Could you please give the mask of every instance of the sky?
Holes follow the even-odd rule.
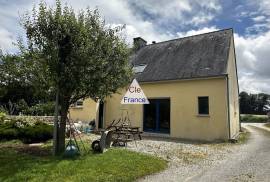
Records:
[[[169,0],[74,0],[62,0],[62,3],[66,3],[77,11],[90,7],[91,9],[98,8],[102,16],[108,25],[113,26],[126,24],[126,28],[123,33],[127,42],[131,44],[134,37],[140,36],[150,43],[154,41],[158,42],[197,34],[209,32],[221,29],[230,28],[234,28],[234,34],[240,91],[245,91],[249,93],[260,93],[258,92],[270,93],[270,0]],[[0,48],[6,53],[13,53],[18,50],[14,44],[19,37],[24,38],[24,32],[19,23],[19,16],[32,9],[34,5],[38,5],[39,1],[31,0],[0,0]],[[43,0],[50,6],[54,6],[54,0]]]

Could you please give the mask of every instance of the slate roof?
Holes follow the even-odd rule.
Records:
[[[142,73],[136,74],[137,80],[141,82],[148,82],[168,80],[188,79],[206,77],[211,77],[225,75],[227,72],[227,65],[230,43],[233,32],[232,28],[223,30],[187,37],[157,43],[148,45],[145,46],[136,52],[131,58],[131,63],[136,66],[145,64],[147,65]]]

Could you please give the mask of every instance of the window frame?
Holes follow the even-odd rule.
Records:
[[[197,102],[198,112],[197,110],[198,116],[209,116],[210,115],[209,108],[209,96],[198,96],[197,98]],[[200,113],[200,107],[201,103],[200,99],[202,99],[203,98],[207,98],[207,105],[208,109],[207,107],[207,113]]]
[[[75,102],[73,107],[76,108],[83,108],[83,100],[79,100]],[[82,103],[80,104],[82,105],[78,105],[78,102]]]

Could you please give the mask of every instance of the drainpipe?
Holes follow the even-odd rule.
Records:
[[[231,133],[230,118],[230,107],[229,92],[229,79],[228,75],[226,75],[226,79],[227,89],[227,104],[228,118],[228,128],[229,132],[228,130],[229,137],[229,141],[231,138]]]

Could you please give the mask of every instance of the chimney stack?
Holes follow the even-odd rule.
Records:
[[[147,40],[146,42],[143,38],[139,37],[136,37],[138,38],[134,38],[133,41],[134,46],[135,50],[136,51],[137,51],[143,47],[147,45]]]

